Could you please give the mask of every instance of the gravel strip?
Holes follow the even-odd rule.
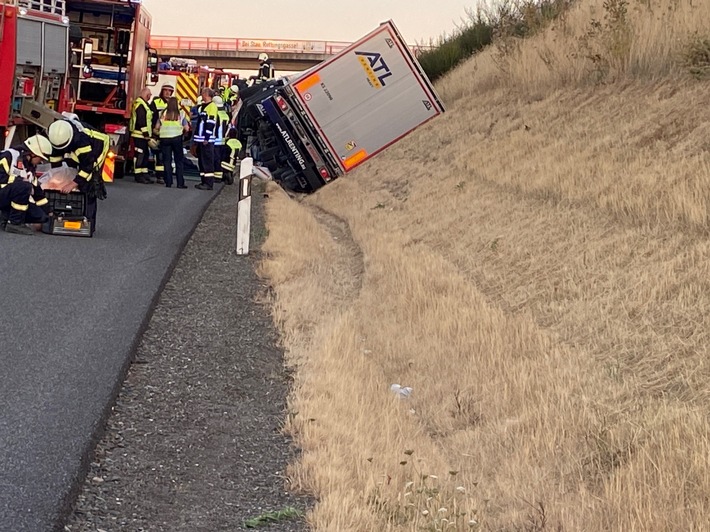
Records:
[[[237,186],[226,187],[209,208],[184,251],[159,300],[117,401],[65,529],[72,532],[97,531],[209,531],[246,529],[245,520],[293,507],[304,513],[312,501],[289,493],[284,470],[296,451],[281,430],[290,380],[283,364],[283,352],[267,308],[256,301],[268,290],[254,272],[264,231],[262,187],[255,183],[252,207],[252,253],[245,257],[234,254]],[[290,517],[262,526],[258,530],[300,531],[308,529],[303,518]]]

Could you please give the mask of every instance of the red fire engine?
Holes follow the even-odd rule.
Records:
[[[152,17],[139,0],[0,0],[2,21],[0,28],[0,126],[9,141],[13,133],[27,135],[32,124],[46,128],[64,112],[74,113],[85,123],[111,136],[112,150],[116,155],[116,178],[121,176],[129,147],[128,125],[134,100],[147,81],[149,71],[153,82],[157,81],[158,57],[149,46]]]
[[[69,19],[66,15],[65,0],[0,0],[0,134],[6,146],[12,142],[14,135],[23,138],[29,134],[31,116],[23,116],[28,113],[26,103],[32,103],[41,108],[58,109],[61,105],[60,101],[67,74],[67,46],[69,30]]]

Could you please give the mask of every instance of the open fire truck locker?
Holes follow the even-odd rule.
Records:
[[[60,100],[66,80],[68,57],[68,42],[69,20],[65,12],[66,4],[63,0],[0,0],[0,149],[27,138],[41,122],[33,119],[29,114],[31,108],[55,110],[62,106]]]
[[[249,88],[242,97],[243,104],[238,123],[241,138],[253,152],[257,161],[268,167],[273,177],[286,188],[300,192],[312,192],[357,167],[426,122],[444,112],[444,106],[429,80],[392,21],[388,21],[336,55],[302,74]]]
[[[157,81],[158,56],[149,46],[152,19],[150,14],[143,6],[141,0],[66,0],[67,13],[70,23],[69,41],[70,53],[68,82],[65,88],[67,94],[59,110],[76,114],[82,122],[108,134],[111,139],[111,150],[115,156],[114,177],[123,177],[130,147],[130,133],[128,129],[133,102],[147,82],[149,71],[153,81]]]

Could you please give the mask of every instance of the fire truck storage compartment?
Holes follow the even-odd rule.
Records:
[[[104,4],[68,1],[68,14],[71,26],[70,39],[73,54],[71,78],[78,100],[82,102],[92,102],[99,105],[104,104],[109,107],[124,108],[119,103],[126,100],[114,91],[125,90],[124,84],[129,77],[129,52],[130,32],[133,24],[135,8],[132,4]],[[83,43],[87,39],[93,43],[91,65],[93,74],[88,79],[82,76]]]
[[[43,22],[21,18],[17,22],[17,65],[24,65],[41,66],[42,62],[42,28]]]

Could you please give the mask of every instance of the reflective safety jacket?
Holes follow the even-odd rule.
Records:
[[[184,111],[180,109],[178,120],[167,120],[164,111],[160,118],[160,130],[159,135],[161,139],[170,139],[178,137],[182,137],[184,129],[188,124]]]
[[[217,126],[218,114],[217,105],[212,102],[200,104],[197,121],[192,141],[201,143],[207,141],[211,143],[215,142],[215,135]]]
[[[66,148],[59,150],[55,148],[50,158],[50,162],[53,168],[58,167],[65,163],[72,168],[76,168],[78,172],[75,182],[79,183],[83,180],[89,181],[94,171],[102,167],[110,146],[110,136],[86,127],[81,131],[69,121],[74,130],[72,141]]]
[[[242,144],[237,138],[227,138],[225,144],[226,148],[223,153],[223,157],[221,162],[221,166],[224,171],[230,173],[234,172],[239,153],[242,148]]]
[[[42,208],[47,214],[49,209],[49,203],[42,189],[34,172],[26,170],[21,159],[21,153],[17,150],[13,149],[10,149],[0,152],[0,189],[20,180],[28,181],[32,184],[33,188],[32,194],[30,198],[30,203],[33,203]]]
[[[142,98],[139,97],[134,102],[129,125],[131,136],[137,138],[150,138],[153,125],[153,112],[149,104]]]
[[[260,66],[258,74],[258,78],[260,81],[264,81],[268,80],[273,79],[275,74],[274,69],[272,65],[271,60],[267,60]]]
[[[167,101],[159,96],[154,98],[150,104],[149,104],[152,112],[151,127],[154,130],[159,120],[162,115],[163,111],[165,111],[167,107]]]
[[[17,166],[20,154],[16,149],[9,149],[4,151],[0,152],[0,188],[3,188],[17,179],[20,178],[20,170]]]
[[[215,144],[220,146],[225,144],[225,137],[229,129],[230,123],[230,117],[223,108],[218,108],[217,122],[215,136]]]

